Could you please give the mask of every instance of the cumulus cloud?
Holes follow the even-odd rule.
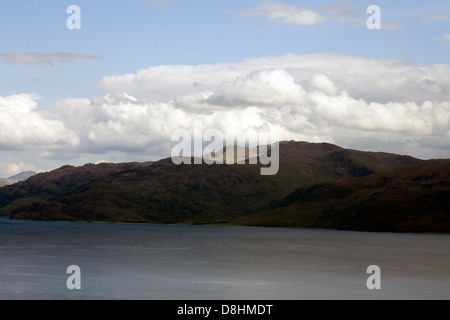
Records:
[[[271,20],[282,23],[294,24],[301,25],[313,25],[321,23],[327,20],[327,17],[319,13],[309,9],[297,6],[280,3],[264,3],[266,4],[261,4],[256,8],[238,11],[237,14],[245,16],[256,17],[265,17]]]
[[[129,74],[104,77],[97,85],[105,92],[104,96],[97,97],[60,100],[51,107],[38,110],[36,96],[22,95],[0,98],[0,149],[31,145],[39,149],[38,155],[50,159],[69,159],[81,154],[95,154],[95,161],[112,152],[123,152],[131,162],[135,154],[165,157],[170,156],[171,136],[176,129],[186,128],[192,132],[195,123],[201,122],[204,129],[214,128],[237,136],[261,128],[278,129],[280,140],[303,140],[313,142],[343,143],[343,146],[376,151],[397,151],[423,157],[450,156],[450,150],[443,147],[450,144],[450,65],[417,65],[402,59],[383,59],[327,54],[289,55],[249,59],[239,63],[190,66],[183,65],[157,66]]]
[[[47,147],[56,148],[62,146],[75,147],[79,142],[76,133],[67,129],[64,122],[47,119],[36,109],[38,97],[28,94],[21,94],[4,97],[0,97],[0,147],[3,149],[21,149],[29,147],[37,148],[42,147]]]
[[[220,89],[218,94],[211,96],[208,100],[211,104],[228,105],[250,105],[254,104],[259,105],[298,104],[305,100],[305,93],[303,89],[300,85],[296,84],[294,79],[291,74],[284,70],[278,69],[266,69],[252,72],[244,77],[239,77],[234,80],[225,82]]]
[[[229,130],[236,131],[255,126],[259,126],[263,121],[259,107],[247,107],[240,110],[230,112],[229,110],[217,109],[213,112],[203,112],[199,113],[191,110],[179,108],[173,103],[152,103],[121,97],[117,94],[113,97],[107,94],[104,98],[86,99],[66,99],[58,102],[58,107],[55,111],[60,119],[73,119],[66,125],[72,130],[76,131],[81,140],[79,148],[81,152],[92,153],[103,153],[115,150],[129,152],[148,152],[158,146],[167,154],[171,135],[176,129],[185,128],[192,131],[195,123],[200,121],[206,128],[214,128],[224,131]]]
[[[29,64],[34,65],[43,64],[47,64],[51,65],[56,62],[82,63],[93,60],[100,59],[101,56],[88,55],[84,55],[68,53],[49,53],[29,52],[24,53],[12,53],[8,54],[4,53],[0,53],[0,57],[3,57],[6,61],[21,64]]]
[[[334,96],[338,94],[338,89],[334,82],[324,74],[316,74],[314,75],[313,75],[311,80],[311,84],[313,87],[330,96]]]
[[[146,106],[145,114],[155,120],[152,125],[165,124],[164,128],[189,127],[197,120],[213,125],[217,128],[226,128],[232,124],[248,128],[269,125],[279,128],[283,139],[302,139],[310,141],[321,141],[335,142],[336,131],[341,138],[344,131],[351,136],[370,134],[372,138],[388,135],[396,138],[400,137],[443,136],[449,131],[450,102],[450,65],[415,65],[404,59],[375,59],[342,55],[316,54],[312,55],[290,55],[250,59],[241,63],[193,66],[160,66],[121,76],[105,77],[98,86],[107,92],[119,92],[120,88],[135,98],[135,105]],[[128,122],[115,117],[115,122],[104,123],[96,129],[113,135],[124,131]],[[115,109],[119,100],[122,106],[127,105],[122,98],[106,107]],[[144,128],[141,122],[136,122],[135,128]],[[90,136],[97,139],[102,135]],[[158,129],[158,134],[165,131]],[[136,137],[136,142],[143,140]]]
[[[375,59],[335,54],[313,54],[311,55],[289,55],[249,59],[241,63],[206,65],[191,66],[183,65],[159,66],[139,71],[135,74],[130,74],[104,77],[99,84],[99,88],[108,93],[117,92],[125,92],[140,100],[155,102],[169,102],[180,96],[196,95],[200,97],[223,93],[227,87],[243,85],[247,88],[257,82],[273,91],[279,80],[264,80],[263,77],[273,76],[277,75],[285,81],[292,83],[287,87],[292,91],[293,86],[301,86],[307,90],[311,88],[311,77],[317,74],[325,75],[334,82],[336,86],[346,90],[353,97],[382,103],[391,102],[407,102],[411,101],[422,103],[427,100],[450,100],[450,65],[415,65],[404,59]],[[255,103],[264,102],[253,99]],[[243,100],[248,99],[247,95],[243,96]],[[285,84],[278,86],[285,88]],[[228,92],[235,95],[239,93]]]

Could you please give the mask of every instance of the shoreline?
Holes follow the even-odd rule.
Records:
[[[75,221],[53,220],[34,220],[12,219],[5,217],[0,217],[0,221],[3,220],[25,222],[68,223],[93,224],[106,225],[129,225],[152,226],[161,226],[174,227],[178,226],[187,227],[211,227],[234,228],[250,228],[255,229],[294,230],[317,231],[325,231],[344,232],[361,233],[384,234],[388,235],[392,234],[397,235],[439,235],[450,236],[450,233],[430,232],[399,232],[377,231],[346,230],[338,229],[314,228],[290,227],[265,226],[247,225],[218,224],[210,223],[212,224],[185,224],[181,223],[171,224],[151,223],[143,222],[142,223],[136,222],[119,222],[97,221]]]

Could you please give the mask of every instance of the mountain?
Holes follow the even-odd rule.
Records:
[[[0,192],[0,216],[9,216],[14,208],[40,201],[54,200],[59,198],[64,195],[74,191],[79,187],[89,183],[99,178],[105,177],[124,170],[135,167],[145,166],[145,164],[131,163],[126,163],[122,164],[101,164],[97,165],[89,164],[81,167],[65,166],[50,172],[37,174],[24,181],[3,187]]]
[[[36,175],[36,172],[32,171],[28,171],[26,172],[22,172],[11,177],[10,177],[6,179],[10,181],[13,183],[21,181],[25,181],[26,180],[32,176]]]
[[[401,232],[450,232],[450,160],[436,160],[426,161],[400,155],[349,150],[330,144],[315,144],[291,141],[280,143],[280,168],[278,174],[273,176],[260,176],[260,165],[176,165],[169,159],[148,163],[86,165],[78,168],[66,166],[51,172],[39,174],[21,182],[0,189],[0,215],[16,219],[183,224],[215,224],[290,227],[325,228],[348,230]]]
[[[2,178],[0,178],[0,187],[5,187],[3,186],[14,184],[14,183],[27,180],[28,178],[33,176],[36,175],[36,172],[32,171],[28,171],[26,172],[22,172],[6,179]]]

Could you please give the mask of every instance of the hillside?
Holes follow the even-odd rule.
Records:
[[[260,176],[259,165],[174,165],[169,158],[153,163],[106,164],[85,166],[77,168],[67,166],[51,172],[37,175],[25,181],[0,189],[0,214],[16,219],[126,222],[184,224],[213,224],[329,228],[337,229],[404,232],[450,232],[449,214],[450,176],[450,160],[423,161],[408,156],[347,150],[331,144],[314,144],[293,141],[280,143],[280,170],[276,176]]]
[[[343,182],[318,184],[305,188],[299,188],[285,198],[254,214],[234,221],[235,224],[248,225],[290,227],[300,226],[308,228],[323,228],[347,230],[397,232],[450,232],[450,160],[434,160],[425,162],[421,165],[403,166],[385,174],[378,174],[356,179],[349,179]]]
[[[32,176],[25,181],[6,186],[0,189],[0,216],[9,216],[14,209],[21,206],[31,204],[37,201],[55,200],[62,196],[75,190],[79,187],[89,183],[96,179],[105,177],[129,168],[143,166],[146,164],[134,163],[127,163],[123,164],[100,164],[98,165],[88,164],[82,167],[65,166],[56,170],[46,173],[42,173]]]

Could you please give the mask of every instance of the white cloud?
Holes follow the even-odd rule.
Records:
[[[238,105],[267,105],[300,104],[305,100],[305,93],[303,89],[300,85],[296,84],[294,79],[291,74],[284,70],[278,69],[266,69],[252,72],[244,77],[238,77],[237,79],[223,83],[223,84],[217,95],[211,96],[208,100],[211,104]]]
[[[338,94],[338,89],[334,82],[329,79],[325,74],[315,74],[314,76],[313,74],[311,81],[311,85],[319,90],[324,93],[330,96],[334,96]]]
[[[415,155],[450,155],[450,151],[442,146],[450,144],[450,65],[416,65],[401,59],[380,59],[328,54],[290,55],[250,59],[237,63],[190,66],[180,65],[154,67],[131,74],[104,77],[98,85],[105,91],[105,96],[80,99],[62,99],[50,108],[38,109],[35,96],[23,95],[0,98],[0,149],[6,150],[16,147],[29,150],[44,158],[65,160],[82,155],[93,155],[92,163],[102,158],[108,161],[105,155],[121,153],[130,161],[147,154],[149,158],[170,156],[171,134],[178,128],[193,129],[195,122],[201,121],[205,129],[211,128],[238,133],[264,127],[279,129],[281,140],[302,140],[314,142],[346,143],[350,147],[364,145],[364,149],[392,146],[403,152]]]
[[[415,65],[404,59],[376,59],[334,54],[313,54],[311,55],[290,55],[249,59],[241,63],[189,66],[183,65],[159,66],[139,71],[135,74],[105,77],[99,82],[99,88],[108,93],[125,92],[139,100],[150,102],[170,102],[176,98],[196,95],[200,99],[205,96],[218,95],[229,87],[245,84],[246,88],[253,85],[263,86],[273,91],[279,80],[263,80],[262,75],[282,75],[283,80],[291,83],[289,88],[301,86],[307,90],[311,85],[311,76],[318,74],[325,75],[334,82],[336,86],[346,90],[352,97],[384,103],[392,101],[399,102],[407,102],[411,101],[422,103],[427,100],[450,100],[450,65]],[[286,85],[277,85],[283,88],[287,90]],[[229,95],[237,94],[228,90]],[[252,101],[257,104],[264,101]]]
[[[34,65],[43,64],[47,64],[51,65],[56,62],[81,63],[101,58],[101,56],[85,55],[66,53],[47,53],[29,52],[24,53],[12,53],[10,54],[0,53],[0,57],[3,57],[6,61],[21,64],[29,64]]]
[[[385,104],[377,103],[368,103],[363,100],[357,100],[344,93],[333,97],[322,93],[314,93],[309,96],[314,104],[316,116],[321,118],[331,126],[353,130],[404,133],[422,135],[433,133],[433,121],[431,118],[434,111],[427,109],[425,105],[419,106],[414,103],[389,103]],[[446,107],[446,114],[450,117],[450,103]]]
[[[327,20],[327,17],[315,11],[297,6],[280,3],[268,3],[264,4],[260,4],[257,8],[238,11],[237,14],[245,16],[258,17],[265,17],[271,20],[283,23],[302,25],[313,25],[321,23]]]
[[[341,55],[317,54],[313,55],[290,55],[247,60],[241,63],[191,66],[158,66],[123,76],[105,77],[98,85],[107,92],[118,92],[121,88],[137,100],[136,104],[147,109],[142,113],[153,119],[152,125],[164,125],[164,129],[191,126],[195,120],[201,120],[220,128],[227,128],[231,124],[245,128],[261,126],[268,123],[281,129],[283,139],[298,139],[334,142],[334,131],[345,132],[352,135],[356,132],[367,133],[374,137],[387,134],[413,137],[443,135],[449,130],[450,102],[450,65],[414,65],[403,59],[374,59]],[[140,121],[116,117],[117,111],[113,121],[98,126],[96,130],[107,133],[104,137],[118,135],[137,127],[143,135],[144,127]],[[123,98],[118,98],[116,102],[112,101],[108,108],[116,109]],[[137,136],[134,142],[145,141]],[[102,136],[95,134],[96,139]],[[154,143],[148,140],[144,143]]]
[[[37,97],[29,94],[23,94],[19,95],[14,95],[6,97],[0,97],[0,149],[25,149],[30,147],[37,148],[45,146],[52,148],[57,148],[63,146],[67,146],[72,147],[77,145],[79,141],[75,133],[67,129],[62,121],[51,120],[44,117],[37,109]]]

